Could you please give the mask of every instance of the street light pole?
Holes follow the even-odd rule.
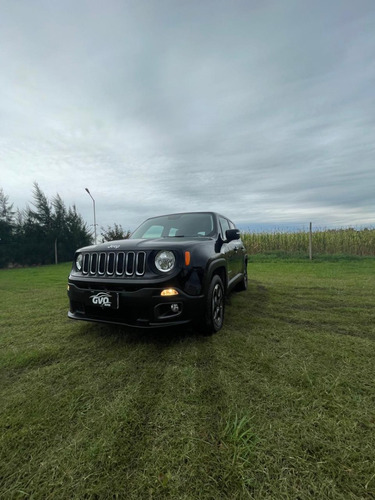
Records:
[[[95,200],[91,194],[88,188],[85,188],[86,192],[88,193],[91,198],[93,202],[94,220],[94,227],[95,241],[95,245],[97,242],[97,232],[96,225],[97,227],[96,220],[96,213],[95,204]]]

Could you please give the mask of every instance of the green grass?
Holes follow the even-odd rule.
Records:
[[[190,330],[141,331],[67,320],[66,284],[69,265],[0,271],[0,498],[5,499],[305,499],[375,499],[375,365],[374,360],[375,259],[341,259],[317,262],[256,258],[249,262],[249,291],[231,296],[224,330],[211,337],[202,337]]]

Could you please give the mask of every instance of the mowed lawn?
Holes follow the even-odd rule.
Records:
[[[211,337],[203,337],[189,329],[143,331],[67,320],[66,283],[70,265],[0,271],[0,443],[0,499],[311,499],[375,499],[375,259],[329,261],[258,260],[249,262],[249,291],[232,295],[227,304],[225,329]]]

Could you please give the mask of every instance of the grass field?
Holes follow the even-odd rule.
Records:
[[[339,259],[335,261],[257,260],[249,262],[250,290],[230,297],[224,330],[211,337],[202,337],[190,330],[140,331],[67,320],[66,281],[69,265],[0,271],[0,428],[0,499],[297,499],[375,499],[375,259]]]

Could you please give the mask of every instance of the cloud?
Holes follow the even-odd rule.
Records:
[[[316,218],[321,223],[368,223],[373,220],[374,203],[371,188],[375,182],[374,160],[374,87],[375,67],[372,62],[375,45],[372,26],[375,20],[374,2],[340,2],[340,6],[320,1],[307,4],[292,0],[283,4],[277,1],[228,3],[220,0],[203,2],[108,2],[90,1],[53,3],[41,0],[33,3],[2,1],[0,21],[0,148],[1,187],[21,209],[30,198],[34,179],[49,196],[59,193],[67,204],[74,203],[88,221],[91,216],[91,201],[83,189],[88,186],[98,202],[98,222],[105,226],[116,222],[132,228],[151,214],[188,210],[217,210],[240,222],[293,222]]]

